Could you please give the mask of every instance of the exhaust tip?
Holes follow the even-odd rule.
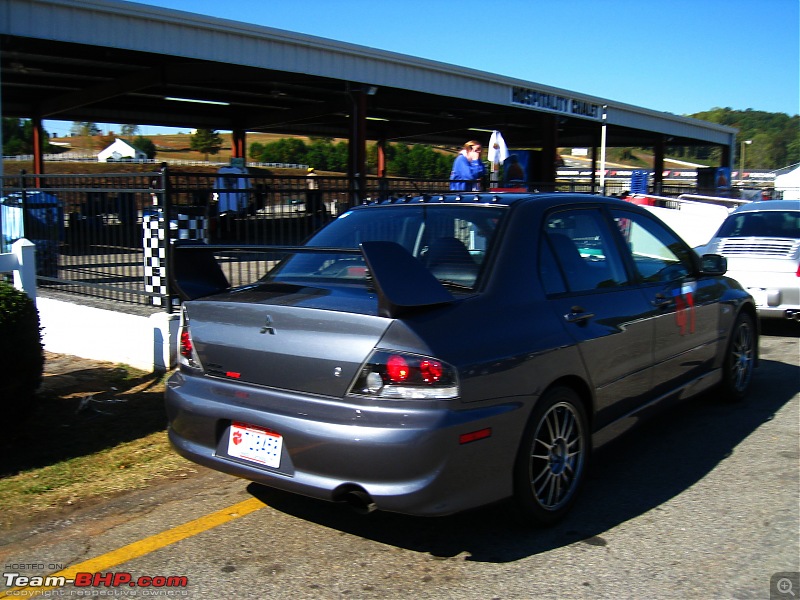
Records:
[[[336,501],[345,503],[357,513],[366,515],[377,510],[377,506],[369,494],[361,488],[352,488],[343,490],[335,496]]]
[[[369,514],[377,509],[377,506],[371,498],[366,492],[358,491],[352,491],[345,495],[344,500],[353,510],[360,514]]]

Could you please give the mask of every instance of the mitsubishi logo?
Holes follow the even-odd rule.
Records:
[[[266,315],[266,321],[265,325],[261,328],[260,333],[263,334],[268,333],[271,335],[275,335],[276,331],[272,324],[273,323],[271,315]]]

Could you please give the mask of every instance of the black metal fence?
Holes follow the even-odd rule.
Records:
[[[401,196],[443,193],[449,191],[449,180],[366,179],[361,190],[351,178],[322,176],[286,176],[238,172],[232,168],[209,174],[171,171],[165,167],[157,171],[136,174],[32,175],[23,173],[2,177],[0,196],[0,253],[19,237],[26,237],[37,245],[37,280],[42,292],[53,291],[135,305],[154,306],[171,312],[177,304],[167,276],[171,239],[194,239],[216,244],[296,245],[348,208],[363,201]],[[226,266],[228,279],[234,284],[256,281],[271,264],[263,261],[231,261]],[[563,182],[554,184],[528,184],[528,190],[549,191],[593,192],[590,183]],[[623,192],[623,185],[617,190],[607,185],[606,194]],[[674,194],[694,191],[683,187]]]

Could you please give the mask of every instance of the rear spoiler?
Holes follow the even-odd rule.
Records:
[[[201,241],[187,240],[171,240],[171,248],[169,266],[169,277],[172,288],[182,301],[191,300],[221,292],[230,288],[230,283],[221,268],[214,254],[213,247]]]
[[[396,243],[383,241],[363,242],[359,249],[298,246],[244,245],[212,245],[193,240],[171,240],[170,266],[169,273],[172,288],[182,301],[192,300],[226,291],[231,287],[214,254],[220,251],[358,254],[363,256],[378,297],[378,312],[380,316],[394,318],[413,310],[451,303],[455,299],[430,272],[402,246]]]
[[[452,302],[454,298],[419,260],[412,255],[402,246],[394,242],[375,241],[362,243],[360,247],[378,294],[378,305],[379,315],[393,318],[415,309],[431,307]]]

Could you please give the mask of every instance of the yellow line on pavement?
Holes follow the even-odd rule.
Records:
[[[252,498],[165,531],[132,543],[107,553],[46,576],[42,576],[43,580],[52,582],[57,578],[74,579],[77,573],[97,573],[188,538],[255,511],[266,505],[256,498]],[[57,585],[46,585],[39,587],[19,587],[0,592],[0,599],[8,597],[21,598],[34,597],[61,586]]]

